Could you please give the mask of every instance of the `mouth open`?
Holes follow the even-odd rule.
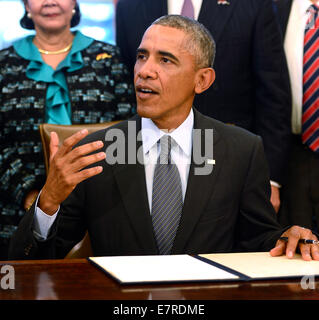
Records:
[[[149,87],[143,86],[137,86],[136,89],[136,93],[138,98],[143,99],[145,99],[153,96],[158,94],[159,93]]]

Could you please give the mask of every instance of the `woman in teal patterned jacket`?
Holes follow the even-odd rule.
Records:
[[[45,181],[45,170],[40,137],[38,129],[41,123],[76,124],[105,122],[130,118],[135,112],[135,99],[133,85],[126,67],[121,60],[118,48],[110,44],[97,41],[84,35],[78,31],[72,33],[70,28],[76,26],[80,20],[79,7],[75,0],[23,0],[26,11],[20,22],[24,28],[36,30],[35,35],[26,37],[16,42],[10,47],[0,51],[0,260],[7,259],[7,249],[10,238],[26,209],[32,202]]]

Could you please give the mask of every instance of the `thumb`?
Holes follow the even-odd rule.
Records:
[[[285,252],[286,244],[282,241],[278,241],[276,244],[276,246],[270,250],[270,255],[274,257],[275,256],[279,256],[284,254]]]
[[[51,162],[57,152],[59,148],[59,138],[56,132],[51,132],[50,135],[50,147],[49,145],[50,151],[50,162]]]

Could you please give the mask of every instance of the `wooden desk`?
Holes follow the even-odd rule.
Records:
[[[24,299],[31,300],[55,299],[64,300],[132,300],[208,300],[212,299],[225,300],[266,300],[319,299],[319,280],[315,281],[315,289],[302,289],[299,279],[290,279],[271,281],[233,282],[214,283],[212,282],[196,283],[145,285],[120,285],[85,259],[49,260],[25,261],[0,261],[0,269],[4,264],[13,265],[15,272],[15,289],[0,290],[0,300],[20,300]]]

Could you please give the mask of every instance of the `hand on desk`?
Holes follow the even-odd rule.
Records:
[[[66,199],[76,186],[80,182],[102,172],[102,166],[97,166],[83,170],[82,169],[105,158],[105,153],[101,152],[90,155],[87,155],[103,147],[103,141],[97,141],[80,146],[73,149],[74,146],[88,134],[88,130],[84,129],[67,138],[59,148],[59,140],[58,136],[55,132],[51,132],[50,149],[50,164],[48,176],[40,197],[38,205],[40,209],[49,215],[53,215],[58,209],[60,204]]]
[[[282,237],[286,237],[289,239],[286,241],[282,240],[278,240],[275,247],[269,252],[273,256],[277,256],[285,254],[289,258],[293,258],[297,248],[299,247],[301,255],[303,259],[308,261],[312,260],[319,260],[319,244],[307,244],[299,243],[299,239],[306,239],[317,240],[317,237],[308,229],[297,226],[293,226],[281,235]]]

